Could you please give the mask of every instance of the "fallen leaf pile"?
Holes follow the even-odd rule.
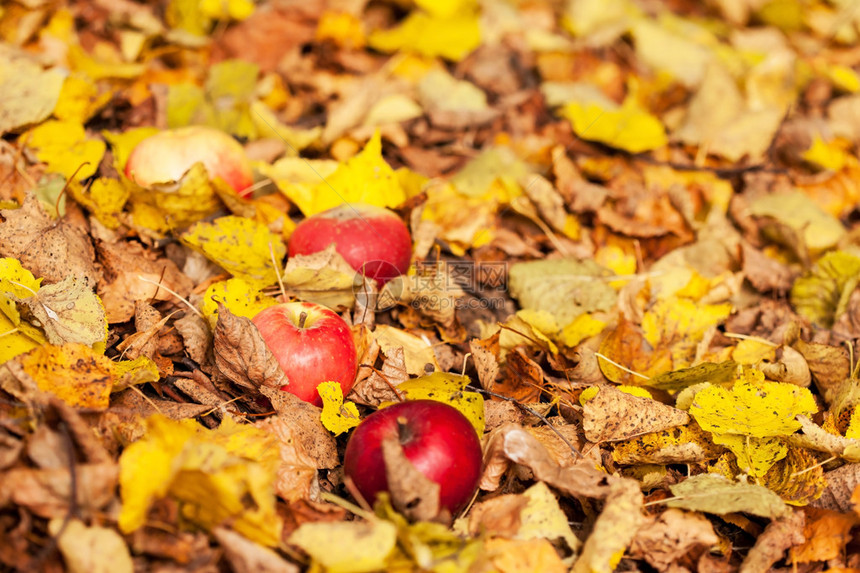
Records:
[[[11,0],[0,12],[0,570],[434,572],[522,572],[860,570],[860,10],[842,0],[675,0],[442,0],[158,0]],[[397,512],[402,500],[384,496],[371,509],[343,477],[343,451],[352,430],[370,413],[402,399],[445,401],[464,413],[483,440],[484,460],[479,492],[460,516]],[[289,381],[250,319],[285,298],[326,303],[349,321],[360,356],[356,384],[346,397],[333,381],[320,385],[321,409],[280,390]],[[411,269],[383,286],[361,279],[333,248],[308,256],[286,257],[291,234],[300,220],[345,202],[389,207],[408,224],[413,240]],[[246,199],[197,163],[178,180],[143,189],[123,171],[134,145],[156,132],[202,124],[236,137],[253,163],[255,183]],[[428,487],[410,465],[392,473],[392,495]]]

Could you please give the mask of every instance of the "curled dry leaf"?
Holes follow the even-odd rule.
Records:
[[[585,403],[583,426],[586,437],[593,442],[616,441],[687,424],[690,419],[687,413],[663,404],[651,399],[635,396],[622,392],[611,386],[601,386],[596,396]]]
[[[675,509],[669,509],[657,516],[649,516],[633,538],[630,548],[631,555],[637,558],[643,558],[658,571],[668,571],[674,563],[678,563],[685,555],[697,549],[700,554],[719,541],[711,523],[704,516]]]
[[[642,513],[643,497],[637,481],[629,479],[616,479],[609,484],[604,508],[597,519],[579,557],[571,570],[571,573],[590,573],[596,571],[611,571],[616,555],[625,549],[634,537],[644,521]]]
[[[215,527],[212,532],[224,550],[226,557],[235,573],[299,573],[299,567],[285,560],[272,550],[250,541],[242,535],[224,527]]]
[[[500,336],[500,332],[499,332],[485,339],[474,339],[470,341],[469,346],[481,386],[486,390],[492,390],[494,384],[499,372],[499,365],[500,347],[499,342]]]
[[[805,416],[798,415],[797,419],[801,425],[802,434],[796,434],[789,437],[790,443],[809,449],[828,453],[854,463],[860,462],[860,440],[854,439],[831,433],[821,427]]]
[[[791,384],[803,387],[808,387],[811,382],[811,376],[809,366],[801,353],[789,346],[786,346],[781,348],[782,356],[776,363],[761,363],[757,366],[765,375],[768,379]]]
[[[395,390],[397,386],[409,378],[405,361],[404,347],[396,346],[383,353],[383,363],[380,369],[372,369],[369,376],[359,382],[353,387],[352,392],[364,404],[376,406],[387,401],[399,401],[400,397]]]
[[[219,312],[214,334],[214,342],[215,362],[220,371],[236,384],[246,388],[258,388],[262,386],[279,389],[289,383],[288,378],[250,319],[234,315],[223,304],[219,303]]]
[[[827,509],[843,512],[853,511],[852,495],[860,483],[860,463],[851,463],[825,473],[825,477],[827,485],[819,498],[811,502],[810,506],[818,508]]]
[[[35,514],[45,518],[65,517],[71,509],[72,479],[68,468],[36,469],[22,467],[11,469],[0,475],[0,507],[16,504],[25,507]],[[99,511],[114,499],[118,478],[118,466],[113,462],[77,464],[75,468],[75,504],[79,511],[90,513]]]
[[[186,298],[193,285],[192,281],[186,274],[182,273],[169,258],[159,257],[136,242],[118,242],[114,243],[98,242],[96,248],[104,276],[98,285],[98,293],[103,302],[109,323],[125,322],[134,316],[135,301],[162,301],[175,299],[171,291]],[[167,288],[159,288],[159,284]]]
[[[291,393],[267,386],[260,386],[260,392],[268,398],[277,412],[279,418],[283,418],[284,432],[289,428],[289,435],[295,438],[310,458],[314,461],[312,467],[320,469],[330,469],[336,467],[339,463],[335,439],[331,434],[322,424],[320,420],[321,409],[298,398]]]
[[[415,521],[433,521],[450,522],[452,517],[447,509],[440,508],[440,486],[420,472],[405,455],[399,440],[396,436],[388,436],[382,440],[381,445],[386,475],[392,506],[408,518]]]
[[[764,531],[759,537],[742,562],[739,573],[767,573],[776,562],[783,558],[787,549],[805,542],[804,529],[806,518],[804,511],[797,510],[777,519],[768,524]]]
[[[363,284],[363,277],[353,269],[335,249],[335,245],[331,244],[326,250],[309,255],[296,255],[289,258],[281,278],[285,288],[301,300],[318,303],[334,309],[342,308],[353,308],[355,301],[355,293]]]
[[[539,441],[521,426],[513,424],[506,424],[493,432],[488,439],[484,455],[484,470],[479,487],[483,490],[494,491],[498,489],[502,475],[514,464],[519,464],[528,468],[533,472],[535,478],[574,497],[586,497],[603,499],[609,494],[608,485],[619,479],[597,470],[592,461],[581,461],[565,468],[560,467],[547,450]]]
[[[275,483],[275,492],[282,498],[288,501],[293,501],[301,499],[316,499],[319,494],[319,484],[317,480],[317,469],[316,460],[310,457],[304,447],[303,443],[297,436],[300,432],[300,428],[296,425],[295,419],[291,420],[285,416],[274,416],[258,422],[254,425],[276,436],[279,444],[280,462],[277,471],[277,477]]]
[[[212,349],[213,341],[213,335],[208,322],[195,313],[189,312],[183,317],[173,322],[174,328],[178,331],[183,340],[186,352],[196,363],[204,367],[209,365],[214,358],[210,353]]]

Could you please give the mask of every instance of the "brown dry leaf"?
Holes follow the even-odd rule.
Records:
[[[159,352],[161,331],[171,317],[167,316],[162,318],[160,313],[154,307],[143,301],[136,301],[135,306],[135,327],[137,331],[121,342],[117,347],[125,359],[132,360],[144,356],[152,360],[158,366],[161,377],[173,375],[173,365],[172,361],[163,357]]]
[[[587,438],[594,443],[622,440],[687,424],[691,419],[686,412],[670,407],[651,399],[634,396],[610,386],[600,386],[598,394],[586,402],[584,406],[583,429]]]
[[[762,534],[757,538],[755,545],[751,548],[740,567],[739,573],[767,573],[775,563],[783,558],[786,551],[791,547],[799,545],[805,541],[805,537],[803,533],[807,515],[802,511],[796,510],[789,514],[776,519],[769,523]]]
[[[135,301],[162,301],[175,299],[171,291],[187,297],[193,285],[191,279],[179,270],[171,260],[164,257],[159,257],[136,242],[119,242],[115,243],[97,242],[96,249],[104,275],[98,286],[98,293],[103,302],[109,323],[125,322],[134,316]],[[167,288],[159,288],[159,283]]]
[[[380,369],[373,369],[368,377],[356,383],[351,392],[364,404],[377,406],[383,402],[390,401],[398,401],[399,397],[394,388],[409,378],[406,365],[403,347],[395,346],[383,352],[383,363]]]
[[[790,551],[790,562],[794,564],[828,560],[837,558],[844,553],[846,545],[851,541],[850,530],[858,524],[858,517],[853,513],[843,513],[827,509],[805,508],[806,522],[803,531],[805,542],[801,545],[793,547]]]
[[[335,439],[320,421],[321,409],[300,399],[292,394],[270,386],[260,386],[261,393],[269,399],[279,416],[285,419],[284,425],[290,429],[290,434],[297,442],[313,462],[312,467],[320,469],[329,469],[337,467],[339,463]]]
[[[500,333],[497,333],[485,339],[474,339],[469,342],[469,346],[481,386],[487,390],[492,390],[499,372],[499,356],[500,350],[499,343]]]
[[[522,521],[522,512],[528,504],[528,500],[525,496],[516,494],[505,494],[482,502],[476,503],[468,513],[468,530],[473,536],[485,531],[490,531],[494,536],[514,537],[520,529]]]
[[[636,481],[628,479],[617,479],[610,482],[606,498],[606,504],[597,519],[579,557],[572,568],[571,573],[611,572],[614,568],[616,556],[625,550],[645,520],[642,514],[643,496]]]
[[[205,365],[210,363],[210,354],[213,344],[213,334],[207,321],[195,313],[189,312],[183,317],[173,322],[173,326],[179,333],[183,339],[185,350],[191,358],[199,365]]]
[[[631,543],[630,554],[635,558],[643,559],[659,571],[668,571],[672,565],[682,561],[684,557],[695,550],[699,553],[718,543],[719,539],[714,531],[712,524],[703,515],[671,508],[656,516],[649,516],[637,532]]]
[[[745,276],[755,288],[762,292],[768,292],[775,291],[783,294],[789,292],[794,281],[800,275],[799,271],[791,268],[787,265],[779,262],[756,249],[744,241],[741,245],[742,249],[743,271]]]
[[[860,463],[850,463],[824,474],[827,484],[820,498],[809,504],[813,507],[843,512],[852,511],[853,506],[851,500],[853,493],[860,484]]]
[[[68,468],[41,469],[21,468],[13,468],[0,475],[0,507],[16,504],[23,507],[44,518],[64,518],[71,509],[72,479]],[[76,465],[75,504],[79,511],[88,513],[97,512],[115,499],[115,493],[118,480],[118,466],[112,461],[108,462]]]
[[[393,507],[408,518],[414,521],[433,521],[450,522],[453,517],[448,510],[440,507],[440,485],[428,478],[416,468],[405,455],[399,440],[396,436],[388,436],[382,440],[381,447],[385,466],[386,478]]]
[[[620,479],[597,470],[591,461],[581,461],[563,469],[539,441],[521,426],[513,424],[506,424],[493,432],[487,439],[484,451],[484,469],[479,488],[486,491],[494,491],[498,489],[501,478],[512,464],[519,464],[531,470],[535,478],[574,497],[587,497],[603,499],[609,494],[608,485]]]
[[[213,535],[220,544],[233,571],[237,573],[298,573],[300,570],[298,566],[285,560],[272,550],[251,541],[239,534],[224,527],[217,527],[212,530]]]
[[[797,385],[803,387],[808,387],[811,382],[811,376],[809,366],[801,353],[789,346],[785,346],[781,348],[781,355],[777,362],[770,363],[766,362],[762,362],[757,365],[757,368],[762,371],[769,380]]]
[[[652,377],[658,374],[675,370],[670,350],[663,347],[654,350],[646,340],[641,328],[627,319],[622,319],[617,326],[602,341],[599,348],[599,353],[633,371],[643,375]],[[607,361],[600,359],[598,364],[604,376],[613,382],[620,384],[641,385],[642,379],[611,364]]]
[[[0,227],[0,256],[17,258],[24,267],[38,277],[43,277],[46,283],[57,283],[68,277],[74,277],[80,281],[90,285],[96,285],[99,275],[94,263],[95,253],[89,236],[80,228],[63,220],[55,221],[45,212],[39,200],[33,195],[28,195],[20,209],[0,209],[0,215],[5,221]]]
[[[517,400],[524,403],[531,403],[538,402],[542,393],[544,378],[544,371],[537,362],[529,357],[525,348],[517,347],[507,354],[504,364],[503,378],[494,384],[494,392]]]
[[[295,436],[300,433],[300,428],[296,426],[295,421],[284,416],[278,415],[259,421],[255,425],[278,438],[280,452],[280,463],[277,470],[277,478],[275,482],[275,492],[286,501],[295,501],[301,499],[316,499],[319,494],[319,483],[317,479],[317,472],[316,461],[310,457],[304,448],[303,443]]]
[[[840,389],[851,374],[848,353],[844,347],[837,347],[816,342],[806,342],[799,338],[793,345],[803,356],[809,366],[814,384],[822,395],[826,403],[830,404],[837,395]]]
[[[438,323],[447,329],[455,325],[457,300],[466,295],[450,273],[450,266],[441,261],[437,263],[427,262],[417,267],[417,273],[398,277],[388,282],[380,293],[380,308],[387,308],[396,303],[406,304],[417,310],[421,315]]]
[[[214,348],[216,365],[222,373],[235,383],[246,388],[270,387],[278,390],[289,383],[288,379],[257,329],[250,319],[234,315],[223,304],[219,303],[218,319],[214,333]]]

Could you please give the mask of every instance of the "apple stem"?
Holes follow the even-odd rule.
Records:
[[[298,327],[303,329],[308,316],[307,312],[303,311],[302,311],[299,316]]]
[[[412,436],[412,432],[408,425],[408,420],[404,417],[397,417],[398,437],[400,444],[404,444],[411,440]]]

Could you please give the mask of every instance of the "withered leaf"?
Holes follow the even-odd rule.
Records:
[[[335,439],[332,435],[323,425],[320,420],[321,409],[314,405],[303,401],[291,393],[269,386],[260,386],[260,392],[270,400],[279,417],[284,418],[284,433],[288,428],[290,433],[297,441],[314,462],[312,467],[322,469],[330,469],[335,467],[339,464]]]
[[[702,552],[719,541],[711,523],[701,514],[690,513],[675,509],[669,509],[657,516],[649,517],[636,533],[630,547],[631,555],[645,560],[659,571],[667,571],[672,564],[678,562],[690,552],[697,549]]]
[[[796,510],[789,514],[772,521],[758,538],[744,559],[739,570],[740,573],[766,573],[778,561],[783,558],[786,550],[801,543],[805,540],[803,533],[806,517],[802,511]]]
[[[450,513],[440,507],[440,485],[427,477],[414,466],[404,453],[399,440],[396,436],[388,436],[382,440],[381,445],[386,475],[392,506],[407,517],[415,521],[449,521],[452,517]]]
[[[860,463],[851,463],[825,473],[826,486],[819,499],[813,501],[809,504],[814,507],[844,512],[852,511],[853,505],[851,500],[853,493],[860,484]]]
[[[226,557],[235,573],[299,573],[299,567],[285,560],[272,550],[251,541],[239,534],[224,527],[215,527],[212,532],[224,550]]]
[[[599,442],[621,440],[644,434],[687,424],[690,419],[687,413],[654,400],[630,395],[611,386],[601,386],[596,396],[585,403],[584,410],[583,429],[587,438],[593,442]]]
[[[263,386],[279,389],[289,383],[288,378],[250,319],[234,315],[223,304],[219,303],[219,312],[214,334],[214,348],[216,364],[220,371],[236,384],[248,388],[256,388]]]
[[[63,517],[67,515],[70,509],[72,489],[72,479],[68,468],[36,469],[22,467],[11,469],[0,475],[0,507],[6,507],[11,503],[25,507],[37,515],[46,518]],[[113,500],[118,479],[118,466],[113,461],[93,464],[76,464],[76,504],[79,510],[90,512],[98,511]]]
[[[85,232],[78,227],[62,220],[54,221],[46,214],[37,198],[29,194],[20,209],[0,209],[0,215],[5,221],[0,227],[0,256],[17,258],[25,268],[32,272],[36,277],[43,277],[47,283],[57,283],[68,277],[74,277],[91,285],[96,285],[99,274],[94,264],[95,253],[90,239]]]
[[[481,386],[487,390],[492,390],[497,376],[499,372],[499,341],[500,333],[497,333],[486,339],[474,339],[470,341],[469,346]]]
[[[299,432],[295,425],[295,421],[283,416],[274,416],[258,422],[254,425],[274,435],[278,440],[280,452],[280,461],[277,471],[277,478],[275,482],[276,493],[282,498],[288,501],[317,498],[319,493],[316,462],[306,452],[302,443],[296,436]]]
[[[514,424],[506,424],[493,432],[489,437],[484,456],[484,472],[481,479],[480,488],[487,491],[494,491],[498,488],[502,475],[510,468],[512,463],[523,465],[532,471],[536,479],[543,481],[571,496],[604,499],[609,493],[609,484],[619,479],[604,473],[595,468],[593,462],[583,460],[564,468],[559,465],[541,443],[521,426]]]

